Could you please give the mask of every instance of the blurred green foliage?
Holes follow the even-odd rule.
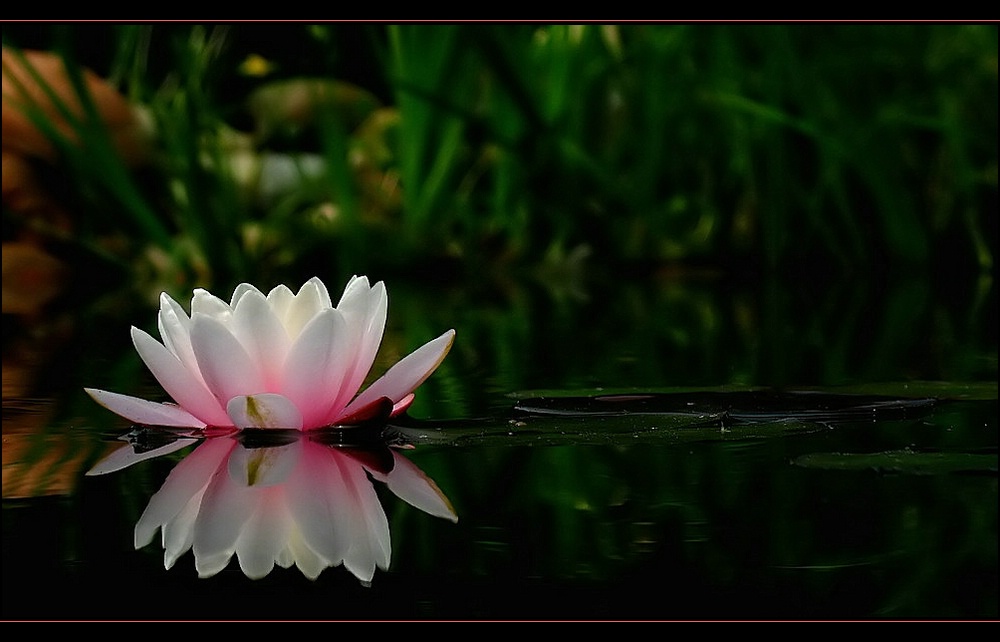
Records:
[[[633,265],[697,264],[743,273],[808,271],[855,275],[875,270],[993,272],[997,230],[997,26],[992,24],[656,24],[652,25],[430,24],[42,25],[5,23],[4,46],[58,51],[72,74],[91,67],[146,110],[154,125],[155,152],[149,165],[133,172],[116,165],[112,148],[94,135],[61,147],[67,180],[55,182],[80,219],[72,243],[120,262],[128,272],[180,291],[194,283],[225,288],[236,281],[297,278],[319,272],[502,275],[541,268],[564,271],[580,262],[610,270]],[[5,209],[5,236],[33,225]]]

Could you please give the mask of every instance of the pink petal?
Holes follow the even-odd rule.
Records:
[[[134,423],[143,425],[200,428],[205,427],[205,423],[184,409],[175,405],[158,403],[138,398],[101,390],[88,388],[84,390],[99,404]]]
[[[345,366],[344,359],[350,355],[343,318],[339,311],[331,308],[321,312],[305,327],[290,349],[283,368],[285,377],[283,392],[302,412],[302,426],[307,429],[323,425],[337,396],[343,380]]]
[[[229,416],[234,425],[240,428],[264,428],[298,430],[302,429],[302,415],[298,408],[287,398],[279,394],[271,393],[264,393],[255,395],[237,396],[231,399],[226,406]]]
[[[398,362],[346,407],[340,416],[347,416],[354,413],[357,409],[367,405],[379,397],[387,397],[396,403],[412,392],[429,377],[440,364],[450,350],[455,334],[454,330],[450,330],[439,337],[425,344]]]
[[[394,417],[399,415],[406,411],[415,399],[415,394],[411,392],[393,405],[390,413],[390,417]]]
[[[132,338],[137,351],[145,364],[164,389],[180,406],[206,424],[221,426],[229,425],[228,416],[219,402],[202,381],[201,377],[189,371],[175,355],[145,332],[133,327]]]
[[[289,339],[284,327],[262,294],[255,290],[244,293],[235,306],[233,316],[233,332],[260,370],[267,390],[276,391],[280,389],[282,384],[282,367],[289,347]]]
[[[191,339],[201,372],[208,387],[224,407],[230,399],[237,396],[267,392],[260,370],[239,341],[219,320],[198,313],[192,317],[191,332]]]

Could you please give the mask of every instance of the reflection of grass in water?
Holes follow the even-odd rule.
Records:
[[[140,176],[125,171],[89,119],[79,123],[85,147],[62,146],[82,224],[75,240],[106,256],[108,235],[124,246],[109,253],[155,267],[170,282],[220,287],[242,279],[300,272],[407,269],[416,262],[445,260],[477,276],[501,266],[532,265],[587,245],[593,262],[698,260],[728,266],[785,266],[801,260],[837,271],[899,262],[903,266],[961,265],[963,270],[991,269],[995,244],[988,215],[996,197],[996,29],[990,25],[340,25],[271,27],[272,47],[243,27],[117,25],[101,31],[112,54],[91,64],[149,109],[158,133],[156,160]],[[288,108],[291,92],[264,110],[250,111],[248,91],[270,81],[318,75],[332,84],[299,88],[300,112]],[[260,200],[259,184],[241,169],[278,156],[287,161],[289,187],[275,200]],[[76,43],[95,35],[95,26],[53,27],[49,40],[23,43],[59,49],[77,74]],[[251,55],[262,55],[274,64],[256,66],[263,76],[240,75]],[[6,42],[19,45],[17,28],[4,30]],[[321,161],[319,174],[304,156]]]
[[[966,452],[917,452],[909,450],[897,450],[874,453],[812,453],[796,458],[793,463],[804,467],[846,471],[854,471],[865,470],[884,473],[915,474],[922,475],[945,474],[961,472],[997,473],[997,454],[981,454]]]
[[[511,436],[507,448],[494,442],[469,442],[462,446],[420,445],[409,455],[449,493],[468,532],[461,535],[399,515],[392,523],[403,573],[412,568],[448,568],[457,562],[500,583],[527,575],[547,578],[557,586],[576,587],[589,581],[644,581],[659,574],[663,614],[678,608],[701,614],[711,602],[717,617],[740,612],[741,604],[755,607],[758,618],[791,614],[875,616],[995,615],[996,523],[995,457],[976,460],[977,476],[949,464],[932,471],[912,469],[881,475],[866,467],[797,466],[820,446],[846,451],[869,439],[887,439],[901,431],[917,442],[934,432],[893,425],[868,425],[742,441],[652,442],[576,446],[535,443]],[[989,408],[976,401],[945,412],[938,427],[974,436]],[[964,589],[966,577],[980,578]],[[624,594],[640,593],[617,584]]]

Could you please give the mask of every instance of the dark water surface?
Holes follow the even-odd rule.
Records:
[[[136,550],[135,525],[163,483],[201,448],[200,442],[100,476],[84,476],[131,428],[84,396],[84,385],[157,399],[160,394],[129,345],[129,324],[155,331],[155,305],[112,295],[89,306],[49,310],[44,317],[4,316],[3,501],[3,619],[472,619],[997,618],[997,456],[996,299],[992,283],[954,289],[918,282],[812,290],[774,285],[751,290],[663,277],[637,284],[520,286],[439,290],[389,283],[389,328],[383,347],[386,362],[453,326],[457,341],[441,369],[421,388],[411,413],[385,432],[396,452],[433,481],[459,517],[455,523],[408,504],[378,476],[394,468],[392,454],[366,444],[326,443],[334,458],[363,465],[387,517],[392,563],[366,586],[342,566],[327,568],[311,581],[298,568],[274,568],[264,579],[248,580],[235,559],[213,577],[199,578],[190,550],[167,571],[160,536]],[[776,397],[772,389],[812,390],[816,397]],[[263,446],[232,445],[252,462]]]

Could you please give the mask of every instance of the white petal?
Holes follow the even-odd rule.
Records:
[[[306,429],[322,426],[341,387],[346,367],[345,359],[351,358],[342,315],[336,309],[328,309],[321,312],[305,327],[290,349],[283,369],[285,378],[283,392],[302,412],[302,427]]]
[[[295,297],[295,296],[287,286],[281,284],[272,289],[266,297],[269,305],[272,309],[280,321],[284,324]]]
[[[370,289],[369,282],[366,276],[353,275],[348,281],[345,287],[337,306],[339,309],[349,295],[356,290],[359,291],[365,291]]]
[[[391,554],[388,521],[374,487],[358,462],[346,463],[347,456],[339,460],[341,472],[344,476],[348,497],[341,507],[350,530],[350,547],[344,557],[344,566],[363,582],[371,582],[376,567],[388,569]]]
[[[233,424],[241,429],[250,428],[268,428],[298,430],[302,428],[302,415],[298,408],[287,398],[277,393],[263,393],[256,395],[236,396],[231,399],[227,405],[227,411]]]
[[[235,309],[242,297],[249,293],[254,292],[263,296],[263,294],[253,285],[246,283],[240,283],[235,289],[230,303],[230,307],[235,310]]]
[[[309,322],[322,311],[332,308],[327,290],[319,280],[314,278],[303,285],[295,296],[283,320],[288,336],[294,340]]]
[[[313,277],[302,286],[299,294],[301,295],[303,290],[310,288],[314,288],[319,298],[319,304],[321,309],[329,308],[333,307],[331,299],[328,290],[322,280],[317,277]]]
[[[189,371],[177,357],[149,335],[133,326],[132,331],[133,342],[141,358],[165,391],[182,407],[207,425],[224,426],[231,425],[223,407],[202,381],[201,377]]]
[[[379,282],[372,288],[367,288],[367,279],[363,277],[359,280],[365,288],[353,288],[351,292],[362,292],[362,295],[348,298],[347,292],[338,307],[344,315],[351,338],[352,360],[347,369],[341,391],[332,407],[333,412],[337,414],[351,399],[363,383],[373,364],[381,342],[386,321],[387,309],[387,296],[383,282]],[[334,419],[335,415],[326,418],[328,423]]]
[[[161,308],[158,317],[158,326],[164,346],[174,354],[190,372],[201,380],[201,376],[190,340],[190,319],[180,305],[164,292],[160,298]]]
[[[251,579],[260,579],[269,574],[285,546],[291,527],[291,519],[284,504],[285,500],[279,489],[272,488],[258,498],[257,511],[247,522],[237,541],[236,550],[240,566],[246,576]]]
[[[160,294],[160,310],[158,314],[158,326],[163,344],[177,356],[182,357],[174,345],[189,335],[190,319],[182,307],[172,298],[165,291]]]
[[[225,302],[204,289],[199,288],[194,290],[192,300],[190,317],[193,319],[196,314],[206,315],[214,318],[226,325],[228,327],[231,321],[232,308]]]
[[[235,552],[235,548],[231,551],[228,550],[215,553],[207,553],[195,554],[195,565],[199,578],[203,579],[212,577],[226,568]]]
[[[245,293],[235,306],[233,316],[233,329],[235,335],[258,366],[268,390],[279,390],[282,382],[282,369],[289,346],[289,339],[283,325],[261,293],[254,290]]]
[[[358,276],[356,275],[351,277],[346,285],[344,290],[338,303],[337,308],[342,310],[349,300],[359,297],[364,297],[371,288],[368,280],[366,276]]]
[[[157,426],[187,427],[200,428],[205,427],[205,423],[184,409],[175,405],[158,403],[138,398],[96,389],[84,389],[96,402],[115,413],[137,424]]]
[[[301,536],[301,531],[293,529],[290,535],[286,548],[277,563],[284,565],[286,558],[289,562],[287,567],[294,563],[308,579],[315,580],[326,567],[332,564],[320,556],[305,543]]]
[[[393,366],[346,407],[341,416],[351,415],[357,408],[365,406],[380,397],[386,397],[396,403],[412,392],[429,377],[440,364],[450,350],[455,334],[454,330],[450,330],[439,337],[425,344],[405,357]]]
[[[191,339],[201,372],[208,387],[224,407],[235,396],[267,392],[260,370],[239,341],[223,324],[214,318],[201,314],[195,314],[192,319],[191,332]]]

